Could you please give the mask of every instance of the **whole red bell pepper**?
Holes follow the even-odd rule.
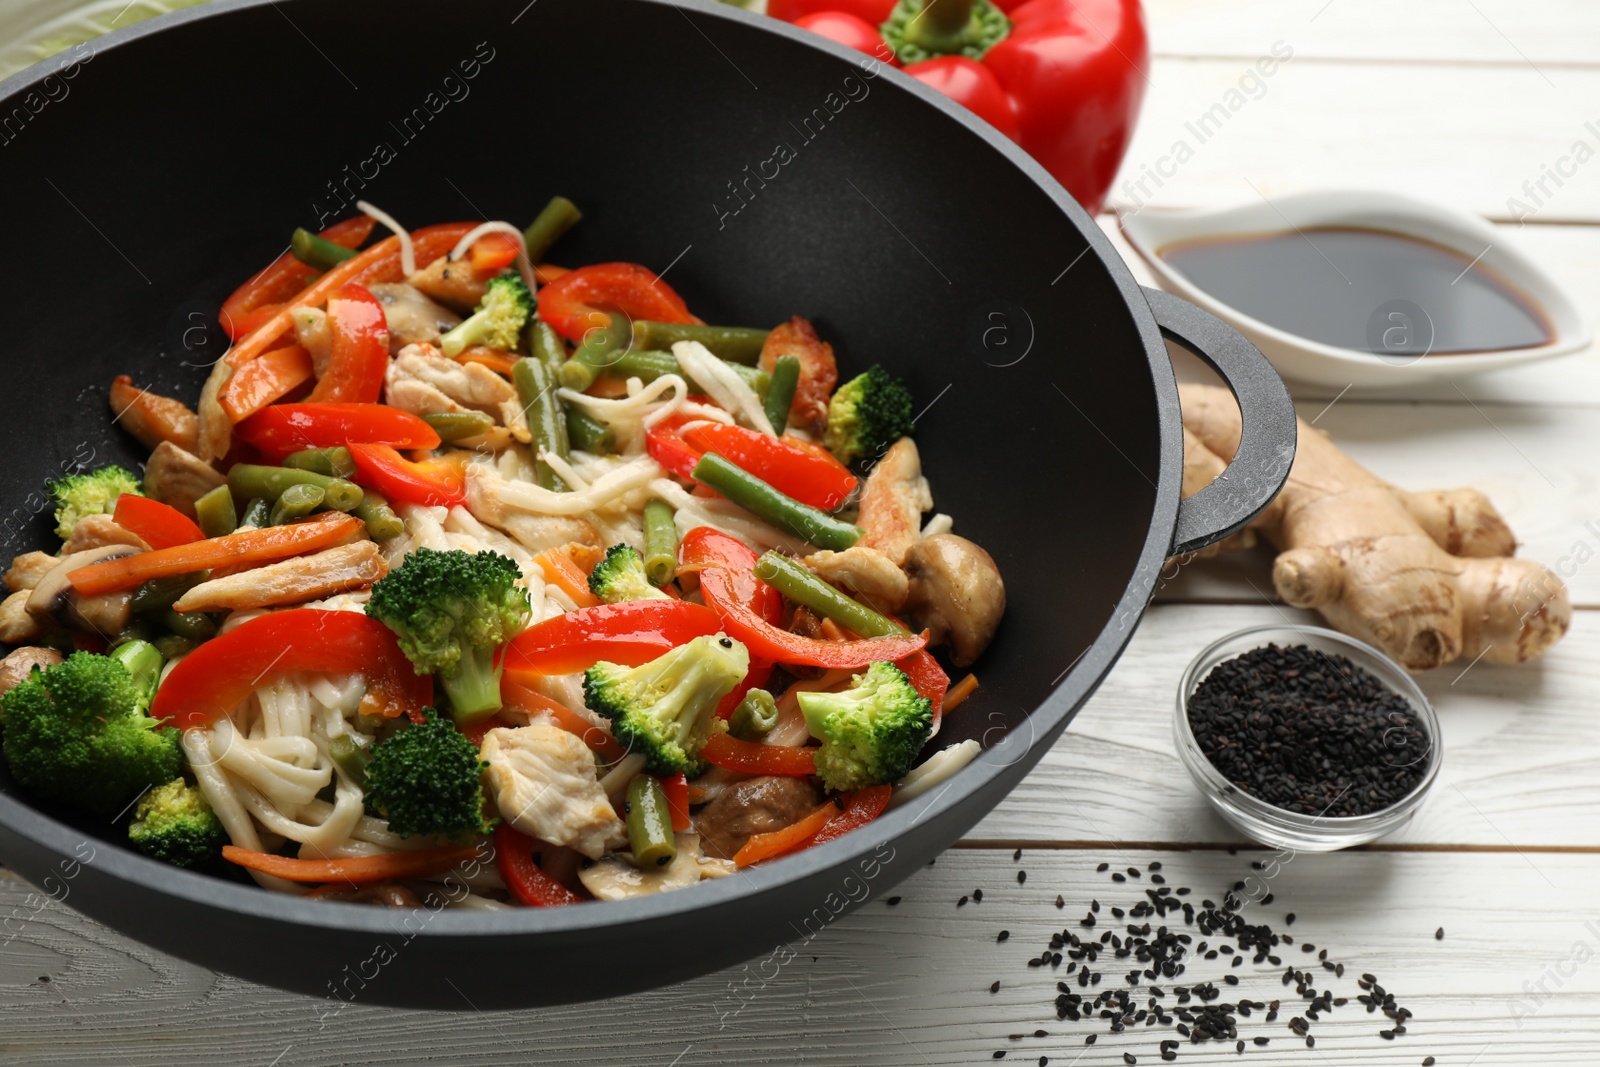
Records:
[[[387,626],[359,612],[299,608],[256,617],[203,644],[181,660],[163,680],[151,708],[152,718],[167,719],[178,729],[205,727],[228,713],[258,688],[285,674],[298,671],[364,674],[369,685],[363,708],[387,716],[415,713],[432,704],[432,676],[417,674]]]
[[[1129,144],[1142,102],[1149,60],[1149,47],[1140,0],[889,0],[769,0],[769,13],[793,23],[805,19],[809,28],[882,60],[893,55],[908,73],[968,107],[1028,151],[1092,214],[1100,209]],[[850,18],[821,19],[823,12],[836,12],[879,25],[880,39],[869,37]]]

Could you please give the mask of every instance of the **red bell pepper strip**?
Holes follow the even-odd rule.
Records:
[[[709,527],[692,528],[679,542],[679,572],[700,572],[702,581],[709,575],[719,586],[725,599],[732,599],[747,607],[767,622],[777,624],[783,620],[783,598],[775,589],[755,577],[753,572],[759,557],[753,550],[735,538]]]
[[[314,377],[314,363],[310,351],[297,344],[292,344],[267,352],[241,367],[230,376],[218,394],[218,402],[231,421],[239,422],[287,395]]]
[[[465,723],[456,723],[458,732],[469,739],[475,747],[481,748],[487,732],[497,728],[513,729],[517,725],[504,719],[497,712],[491,714],[471,720]]]
[[[469,260],[476,275],[481,278],[498,275],[513,263],[520,250],[517,240],[506,232],[489,232],[478,238],[468,251]]]
[[[877,785],[856,790],[844,796],[844,809],[830,819],[828,823],[808,842],[806,847],[814,847],[866,825],[877,818],[886,808],[892,794],[892,787],[888,785]]]
[[[736,866],[742,868],[766,860],[778,857],[802,847],[818,833],[839,811],[831,801],[824,804],[797,822],[780,830],[752,835],[736,853],[733,859]]]
[[[702,423],[680,433],[685,444],[701,453],[714,451],[730,462],[802,503],[828,511],[838,508],[858,484],[858,479],[827,450],[792,437],[774,437],[738,426],[713,423]]]
[[[773,745],[742,740],[727,733],[714,733],[702,748],[700,755],[711,765],[748,774],[798,777],[815,774],[814,748]]]
[[[346,284],[368,285],[403,280],[399,236],[391,236],[326,272],[314,282],[284,303],[257,327],[240,338],[223,358],[236,369],[272,348],[292,327],[291,313],[294,308],[319,306]],[[421,269],[448,252],[475,225],[471,223],[448,223],[420,229],[412,233],[416,267]]]
[[[795,25],[852,49],[877,58],[892,66],[900,65],[875,24],[847,11],[839,10],[826,10],[808,14],[792,20]]]
[[[116,501],[113,517],[116,524],[140,537],[153,549],[164,549],[206,539],[205,535],[195,522],[173,507],[156,500],[131,494],[122,494]]]
[[[763,660],[752,659],[745,676],[719,703],[714,713],[719,719],[728,720],[732,715],[749,691],[766,685],[773,671],[773,664]]]
[[[897,661],[895,665],[905,673],[920,696],[930,700],[932,712],[932,728],[930,738],[938,733],[941,723],[944,699],[949,686],[949,677],[930,653],[923,650]]]
[[[150,714],[180,729],[203,728],[224,716],[259,687],[289,672],[363,673],[369,683],[362,710],[388,717],[419,712],[432,704],[432,676],[417,674],[387,626],[358,612],[300,608],[260,616],[200,645],[173,668],[158,690]]]
[[[672,415],[662,419],[646,432],[646,452],[659,464],[671,473],[685,479],[692,479],[692,471],[702,453],[688,444],[679,432],[683,425],[693,420],[689,416]]]
[[[887,47],[909,73],[963,104],[1017,142],[1051,173],[1092,215],[1100,210],[1132,137],[1144,94],[1149,64],[1149,46],[1140,0],[933,0],[884,6],[876,0],[771,0],[768,13],[792,22],[824,11],[843,12],[877,24]],[[820,23],[823,34],[861,49],[861,27],[846,32],[837,21]]]
[[[531,713],[543,713],[551,716],[561,728],[578,737],[590,748],[610,761],[621,757],[625,752],[621,744],[604,731],[560,702],[543,695],[507,670],[501,677],[500,690],[504,704]]]
[[[427,876],[450,869],[478,855],[478,847],[451,845],[374,855],[321,860],[286,857],[225,844],[222,849],[223,858],[236,865],[287,880],[304,883],[344,883],[357,885]]]
[[[687,780],[683,771],[671,776],[658,779],[668,804],[674,831],[680,832],[690,829],[689,797]]]
[[[505,669],[549,675],[579,672],[603,660],[638,667],[697,637],[716,634],[720,627],[717,615],[708,608],[685,601],[650,599],[579,609],[531,625],[504,647]]]
[[[539,294],[538,316],[569,341],[579,342],[588,330],[606,323],[606,312],[618,312],[632,319],[696,325],[702,321],[690,314],[682,298],[646,267],[630,263],[600,263],[572,270],[544,287]]]
[[[555,907],[581,903],[583,899],[545,873],[533,859],[534,839],[515,829],[511,824],[502,821],[494,830],[493,841],[496,866],[508,890],[523,905],[534,907]]]
[[[224,331],[232,341],[237,341],[282,310],[283,304],[301,292],[317,272],[286,251],[264,269],[240,286],[223,304],[219,318]],[[365,214],[333,224],[318,235],[344,248],[355,248],[368,238],[376,222]]]
[[[413,414],[383,404],[343,402],[310,402],[270,405],[239,424],[235,430],[241,439],[268,455],[281,456],[300,449],[342,446],[350,442],[381,444],[396,448],[433,449],[440,444],[440,436],[427,422]],[[270,353],[236,372],[231,382],[274,355]]]
[[[358,484],[376,489],[392,502],[414,503],[426,506],[452,507],[466,504],[465,477],[458,466],[443,460],[410,461],[389,445],[349,442],[348,446],[357,468],[354,479]]]
[[[360,521],[342,513],[326,513],[311,519],[275,527],[239,530],[231,534],[91,564],[69,573],[67,579],[80,594],[91,596],[134,588],[150,579],[219,568],[267,563],[349,542],[365,529]]]
[[[383,306],[369,290],[357,283],[349,283],[334,291],[327,302],[327,321],[332,337],[330,360],[326,369],[308,399],[312,402],[376,403],[380,397],[389,360],[389,335]]]

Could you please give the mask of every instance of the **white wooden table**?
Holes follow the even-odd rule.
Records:
[[[1329,987],[1354,998],[1354,976],[1370,970],[1415,1013],[1407,1035],[1388,1043],[1374,1034],[1385,1021],[1350,1005],[1317,1022],[1310,1051],[1279,1021],[1249,1020],[1244,1036],[1271,1035],[1268,1048],[1183,1045],[1179,1063],[1418,1064],[1430,1054],[1442,1065],[1600,1062],[1600,805],[1600,475],[1600,351],[1524,370],[1381,397],[1297,388],[1301,410],[1383,476],[1414,489],[1474,484],[1495,498],[1535,559],[1565,566],[1578,616],[1568,639],[1536,666],[1444,668],[1421,679],[1444,721],[1445,768],[1431,800],[1411,827],[1378,847],[1251,870],[1273,854],[1249,848],[1205,807],[1174,758],[1169,726],[1174,685],[1187,659],[1221,632],[1296,614],[1263,600],[1269,556],[1190,566],[1162,593],[1115,672],[1040,767],[959,846],[896,890],[898,907],[875,902],[802,944],[786,967],[753,965],[626,1000],[520,1014],[394,1012],[354,1005],[325,1021],[326,1004],[258,987],[172,960],[51,903],[0,951],[0,1062],[7,1064],[349,1064],[508,1062],[607,1064],[979,1064],[1004,1048],[1009,1062],[1068,1064],[1158,1063],[1155,1029],[1108,1037],[1104,1023],[1057,1024],[1052,1007],[1056,975],[1024,965],[1053,931],[1080,918],[1092,898],[1125,906],[1137,893],[1094,869],[1162,862],[1168,882],[1216,899],[1234,881],[1271,874],[1264,915],[1343,962],[1349,973]],[[1304,186],[1349,183],[1383,184],[1486,214],[1541,260],[1600,318],[1600,159],[1586,162],[1520,227],[1510,223],[1524,187],[1581,141],[1598,150],[1600,118],[1600,6],[1585,0],[1147,0],[1156,54],[1143,124],[1124,173],[1135,177],[1280,39],[1294,56],[1149,202],[1158,205],[1223,204]],[[34,910],[30,886],[0,873],[0,916]],[[1280,997],[1274,975],[1245,966],[1246,984],[1224,996]],[[1198,964],[1187,978],[1221,980]],[[956,906],[979,887],[984,901]]]

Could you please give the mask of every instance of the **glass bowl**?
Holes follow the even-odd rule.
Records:
[[[1442,759],[1439,722],[1427,698],[1406,670],[1373,647],[1340,633],[1319,627],[1283,625],[1246,628],[1217,640],[1199,653],[1184,672],[1178,690],[1174,731],[1178,757],[1211,806],[1232,825],[1256,841],[1271,846],[1302,851],[1333,851],[1376,840],[1408,824],[1435,782]],[[1423,778],[1412,791],[1391,806],[1366,815],[1334,817],[1306,815],[1276,807],[1243,790],[1224,777],[1202,752],[1189,723],[1186,704],[1199,685],[1220,662],[1269,644],[1284,646],[1304,645],[1331,654],[1340,654],[1368,671],[1409,702],[1428,734],[1427,765]]]

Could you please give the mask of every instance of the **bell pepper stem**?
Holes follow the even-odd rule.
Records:
[[[936,41],[945,40],[962,35],[971,22],[974,0],[925,0],[921,14],[916,19],[916,36],[922,39],[919,43],[933,50]]]
[[[989,0],[900,0],[881,27],[884,38],[902,62],[910,64],[938,56],[961,55],[979,61],[987,50],[1007,35],[1011,25],[1006,15]]]

